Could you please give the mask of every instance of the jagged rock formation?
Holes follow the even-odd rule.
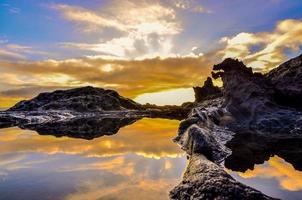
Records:
[[[300,131],[302,114],[296,110],[291,109],[279,104],[276,98],[278,96],[275,88],[270,79],[259,73],[254,73],[241,62],[233,59],[227,59],[218,65],[214,65],[213,70],[220,72],[212,73],[215,78],[221,77],[223,82],[223,98],[222,107],[228,110],[236,120],[238,126],[258,130],[272,132],[272,131],[283,132],[291,132]],[[298,68],[293,69],[298,75],[299,71]],[[299,68],[302,68],[301,64]],[[288,95],[284,93],[285,96]]]
[[[137,103],[130,99],[125,98],[121,96],[115,91],[111,90],[107,90],[100,88],[96,88],[89,86],[85,87],[66,90],[59,90],[49,93],[41,93],[36,97],[30,100],[22,101],[18,103],[7,111],[34,111],[57,110],[67,110],[79,112],[89,112],[115,110],[122,110],[129,109],[136,110],[141,109],[141,105]]]
[[[213,67],[212,78],[221,78],[223,82],[222,97],[216,97],[198,103],[187,119],[181,122],[178,134],[174,139],[187,153],[189,157],[189,163],[182,182],[170,192],[170,199],[223,199],[227,200],[236,199],[273,199],[252,188],[237,182],[228,175],[220,165],[225,161],[227,167],[234,169],[233,161],[255,155],[260,151],[262,156],[246,161],[243,166],[237,166],[239,171],[252,167],[255,163],[263,162],[268,159],[267,154],[276,154],[290,162],[297,168],[301,167],[297,158],[301,156],[301,148],[297,150],[302,144],[302,114],[299,110],[300,103],[295,100],[301,99],[301,79],[297,80],[302,74],[302,55],[282,65],[266,75],[255,73],[241,62],[230,58]],[[254,137],[263,141],[255,144],[251,141],[244,141]],[[239,142],[236,133],[243,133]],[[290,77],[294,77],[294,81],[289,81]],[[284,98],[288,100],[284,103]],[[248,134],[244,131],[249,130]]]
[[[212,99],[218,97],[222,95],[222,93],[219,87],[213,85],[212,79],[209,76],[204,83],[203,87],[193,87],[193,88],[195,95],[195,102],[201,102],[208,99]]]

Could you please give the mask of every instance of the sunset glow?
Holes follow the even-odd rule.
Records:
[[[77,87],[89,85],[114,89],[123,95],[144,102],[160,104],[178,104],[185,101],[192,101],[192,95],[190,91],[185,92],[181,89],[199,85],[209,76],[212,65],[227,57],[237,57],[256,70],[265,72],[293,56],[299,54],[302,42],[301,0],[237,1],[165,0],[148,1],[118,0],[74,1],[65,0],[59,1],[15,1],[3,0],[0,5],[0,21],[1,25],[0,36],[0,107],[8,107],[22,99],[31,98],[42,91],[52,91],[56,89]],[[164,100],[158,97],[166,91],[174,91]],[[257,5],[261,4],[261,10]]]

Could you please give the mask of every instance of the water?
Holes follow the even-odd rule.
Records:
[[[92,140],[88,140],[65,137],[56,138],[50,135],[40,135],[33,131],[10,128],[0,130],[0,199],[10,200],[27,199],[35,200],[52,199],[65,199],[69,200],[88,199],[168,199],[168,191],[179,182],[186,165],[186,160],[182,151],[171,140],[175,135],[179,122],[175,121],[158,119],[143,119],[131,125],[121,128],[118,134],[96,138]]]
[[[244,172],[240,172],[228,171],[234,178],[243,183],[259,190],[270,196],[283,199],[294,200],[301,200],[302,194],[302,172],[295,169],[292,165],[281,158],[275,155],[272,157],[270,157],[268,161],[266,161],[262,164],[256,165],[253,170],[248,170]]]
[[[258,135],[254,133],[244,132],[244,133],[236,135],[232,140],[227,143],[227,146],[232,149],[232,154],[225,161],[225,165],[226,169],[234,178],[243,183],[257,189],[270,196],[287,200],[301,200],[302,194],[302,138],[297,138],[281,137],[273,134],[269,137],[260,134]]]
[[[41,126],[31,126],[25,127],[33,130],[24,130],[16,127],[0,129],[0,199],[7,200],[85,200],[90,199],[109,200],[116,199],[120,200],[139,199],[155,200],[162,199],[168,199],[168,192],[180,182],[187,163],[184,153],[172,140],[177,131],[179,122],[174,120],[156,119],[87,119],[73,121],[63,124],[54,123]],[[268,195],[284,199],[297,200],[302,196],[302,164],[301,147],[302,141],[297,139],[274,140],[251,134],[238,134],[226,145],[232,149],[232,155],[225,160],[225,168],[234,178],[241,182],[260,190]]]

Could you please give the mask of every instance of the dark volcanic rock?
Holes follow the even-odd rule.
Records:
[[[209,76],[206,81],[204,83],[203,87],[193,87],[195,95],[195,101],[197,102],[201,102],[205,100],[210,99],[216,98],[222,95],[222,93],[219,87],[213,85],[212,79]]]
[[[170,199],[222,199],[226,200],[241,199],[273,199],[258,191],[236,181],[226,173],[220,165],[224,160],[226,166],[231,169],[241,171],[251,168],[256,164],[263,162],[273,155],[277,155],[294,165],[295,169],[301,169],[302,114],[299,110],[301,103],[301,81],[302,69],[301,56],[282,65],[265,76],[259,73],[253,73],[252,69],[245,66],[243,62],[228,58],[218,65],[214,65],[212,74],[213,78],[221,78],[223,82],[222,96],[195,104],[196,105],[187,119],[181,122],[178,134],[174,140],[186,151],[190,159],[183,181],[170,192]]]
[[[286,106],[296,107],[297,108],[302,109],[302,53],[301,55],[288,61],[276,68],[269,72],[266,76],[271,81],[275,88],[277,92],[276,100],[279,103]]]
[[[253,73],[251,69],[246,67],[242,62],[232,59],[227,59],[218,65],[214,65],[213,70],[218,71],[217,73],[213,72],[213,77],[221,77],[223,82],[223,97],[224,101],[222,107],[229,111],[236,120],[238,125],[242,127],[255,129],[263,131],[272,132],[272,131],[285,133],[291,131],[296,131],[301,132],[302,125],[301,122],[302,113],[284,106],[279,105],[278,101],[275,100],[278,93],[275,88],[270,79],[259,73]],[[297,94],[296,98],[300,98]]]
[[[170,199],[177,200],[190,200],[194,199],[199,200],[263,200],[273,199],[254,189],[238,182],[234,179],[228,174],[219,166],[210,161],[200,154],[195,154],[190,157],[189,163],[185,173],[184,173],[182,182],[171,191],[170,192]]]
[[[88,86],[88,87],[77,88],[68,90],[59,90],[49,93],[41,93],[36,97],[30,100],[25,101],[21,101],[7,111],[25,111],[58,110],[68,110],[80,112],[87,112],[109,110],[116,110],[131,109],[136,110],[141,108],[141,105],[129,99],[125,98],[121,96],[115,91],[111,90],[107,90],[100,88],[96,88]]]

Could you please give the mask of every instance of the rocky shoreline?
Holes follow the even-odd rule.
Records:
[[[263,143],[265,151],[274,152],[281,156],[285,154],[290,156],[296,168],[301,169],[300,163],[302,154],[301,148],[302,142],[302,124],[301,101],[295,100],[301,98],[302,55],[299,56],[285,63],[265,75],[258,73],[253,73],[251,68],[247,68],[242,62],[234,59],[228,59],[213,67],[212,78],[221,78],[223,82],[222,97],[215,97],[199,103],[191,112],[188,118],[181,122],[178,134],[174,140],[186,151],[189,158],[189,163],[181,183],[170,192],[170,198],[183,200],[196,199],[224,199],[228,200],[241,199],[274,199],[248,186],[239,183],[225,172],[222,163],[232,167],[232,159],[241,159],[247,156],[253,156],[253,153],[244,155],[247,151],[239,151],[249,148],[253,149],[258,148],[264,152],[263,147],[248,140],[251,136],[260,138],[258,143]],[[240,134],[241,140],[233,142],[233,137]],[[294,141],[298,144],[289,147],[284,144]],[[270,154],[259,161],[260,163],[269,158]],[[270,143],[279,145],[272,148]],[[254,161],[249,165],[253,165],[258,161]],[[243,147],[238,150],[238,145]]]
[[[0,111],[0,128],[15,126],[36,131],[40,134],[48,133],[59,137],[64,136],[88,139],[117,133],[120,128],[130,124],[144,117],[157,118],[165,118],[183,120],[180,124],[178,134],[173,140],[188,154],[189,163],[180,184],[170,191],[170,199],[188,200],[193,199],[222,199],[226,200],[243,199],[275,199],[260,192],[233,179],[224,169],[224,165],[232,169],[232,161],[255,155],[262,154],[250,162],[246,162],[246,166],[239,166],[239,170],[244,170],[251,167],[256,163],[263,162],[268,159],[272,152],[281,156],[286,155],[296,168],[301,169],[302,145],[302,113],[301,109],[302,91],[302,55],[299,56],[281,65],[267,74],[253,73],[252,69],[245,66],[242,62],[235,59],[227,59],[213,67],[212,78],[222,78],[223,87],[219,88],[213,85],[212,79],[208,78],[203,87],[194,87],[196,102],[192,103],[186,103],[181,106],[170,106],[142,105],[121,96],[116,91],[90,87],[78,88],[64,91],[60,90],[50,93],[43,93],[30,100],[20,102],[6,111]],[[253,144],[253,138],[258,139],[260,144]],[[289,146],[279,145],[283,143],[290,144]]]

